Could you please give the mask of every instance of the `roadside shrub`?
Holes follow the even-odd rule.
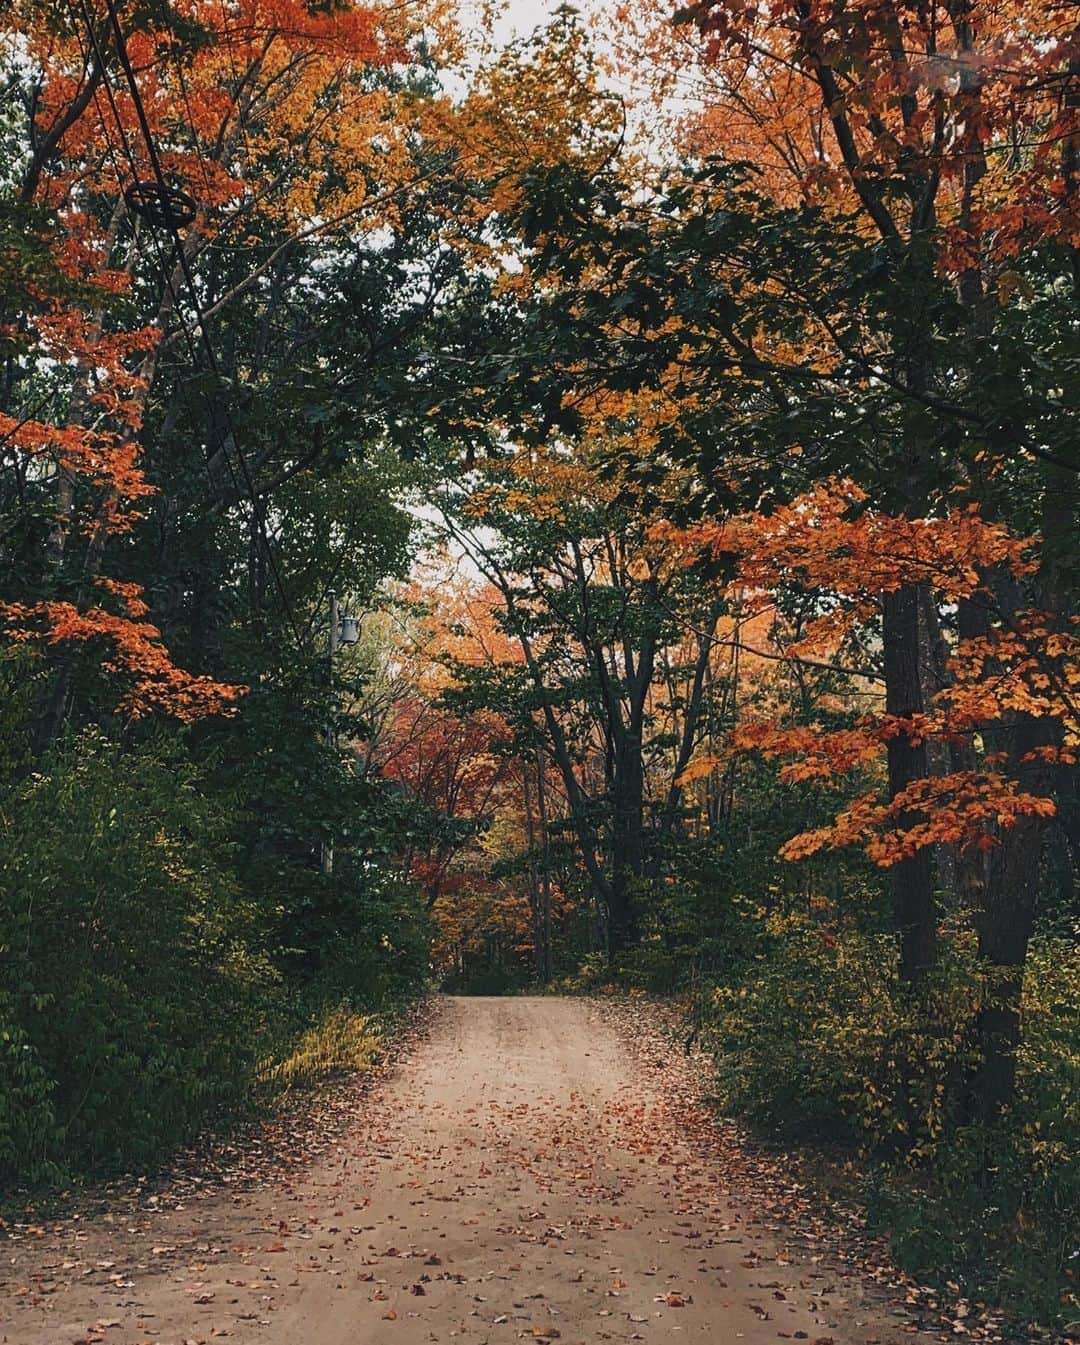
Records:
[[[929,1279],[945,1264],[965,1295],[1004,1302],[1028,1318],[1056,1324],[1080,1319],[1076,1265],[1080,1257],[1080,978],[1080,948],[1072,939],[1048,938],[1033,944],[1025,980],[1024,1039],[1019,1062],[1019,1092],[1014,1116],[992,1131],[978,1126],[960,1127],[936,1148],[933,1165],[914,1182],[905,1171],[884,1171],[870,1207],[877,1224],[889,1228],[897,1261],[918,1276]]]
[[[1069,1315],[1068,1298],[1080,1243],[1080,953],[1073,940],[1044,938],[1032,948],[1025,984],[1025,1031],[1015,1114],[991,1129],[966,1123],[963,1086],[975,1063],[970,1029],[981,998],[978,971],[970,939],[948,941],[922,1006],[916,1004],[897,978],[895,949],[889,937],[850,931],[827,933],[803,916],[768,917],[763,949],[728,981],[700,995],[694,1010],[696,1036],[714,1057],[717,1100],[726,1109],[784,1135],[857,1147],[865,1159],[867,1207],[872,1226],[889,1234],[898,1264],[930,1282],[946,1273],[966,1296],[1004,1304],[1030,1318],[1060,1324]]]
[[[774,915],[766,920],[768,944],[731,983],[715,986],[697,1002],[697,1034],[716,1058],[718,1095],[724,1106],[785,1133],[852,1143],[867,1149],[929,1153],[943,1130],[953,1086],[969,1063],[966,1031],[977,1001],[977,983],[970,960],[955,951],[947,955],[929,992],[937,1007],[932,1020],[952,1025],[948,1032],[931,1028],[898,981],[894,945],[889,936],[854,932],[832,935],[803,917]]]
[[[296,882],[261,883],[271,865],[247,863],[252,818],[231,803],[214,760],[193,765],[182,736],[125,746],[89,730],[56,749],[31,776],[10,766],[0,798],[0,1183],[52,1183],[156,1161],[209,1119],[340,1068],[367,1066],[378,1034],[372,1012],[389,1012],[421,990],[430,977],[430,931],[420,894],[343,845],[332,877],[321,874],[311,854],[286,855],[281,866]]]
[[[200,795],[194,770],[168,741],[129,752],[89,731],[58,751],[41,771],[10,790],[0,816],[0,1174],[23,1179],[55,1178],[65,1172],[142,1162],[186,1135],[207,1112],[242,1096],[260,1052],[260,1005],[270,979],[266,963],[253,949],[254,912],[227,869],[222,809]]]
[[[581,958],[575,971],[568,975],[554,980],[548,988],[548,993],[555,995],[572,995],[596,993],[614,988],[613,975],[609,959],[604,952],[592,952]]]
[[[317,944],[323,950],[315,982],[323,997],[344,999],[372,1009],[390,1008],[416,996],[430,979],[432,925],[418,892],[410,883],[352,860],[342,864],[334,898],[334,928],[321,930]]]
[[[443,988],[446,993],[470,996],[504,996],[520,994],[525,984],[523,977],[512,969],[497,967],[468,968],[459,974],[451,974],[444,979]]]
[[[64,1175],[52,1156],[57,1134],[56,1116],[52,1096],[55,1084],[44,1068],[27,1033],[18,1020],[15,1010],[16,1000],[8,991],[0,991],[0,1174],[26,1173],[56,1180]]]
[[[1047,1212],[1061,1217],[1057,1223],[1064,1237],[1073,1244],[1066,1249],[1075,1259],[1080,1251],[1080,1122],[1080,939],[1048,938],[1034,943],[1025,980],[1024,1036],[1019,1063],[1021,1095],[1020,1114],[1025,1118],[1023,1131],[1029,1143],[1033,1169],[1048,1200]]]

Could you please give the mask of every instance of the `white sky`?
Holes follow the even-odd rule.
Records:
[[[503,16],[495,25],[495,34],[499,41],[508,41],[515,37],[526,36],[539,26],[543,25],[563,0],[505,0]]]

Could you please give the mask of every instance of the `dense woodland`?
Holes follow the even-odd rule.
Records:
[[[848,1156],[902,1264],[1057,1327],[1076,1321],[1080,1194],[1080,639],[1077,446],[1080,380],[1080,31],[1064,0],[702,0],[677,14],[656,0],[635,0],[595,22],[566,5],[521,39],[430,0],[383,6],[328,0],[13,0],[0,17],[0,1174],[15,1189],[151,1165],[205,1124],[223,1125],[317,1062],[345,1057],[430,984],[465,993],[619,988],[679,997],[688,1041],[714,1053],[718,1103],[750,1124]]]

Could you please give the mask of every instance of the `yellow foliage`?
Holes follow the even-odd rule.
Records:
[[[287,1089],[310,1084],[321,1078],[342,1072],[368,1069],[379,1060],[383,1031],[379,1020],[373,1015],[358,1014],[342,1003],[326,1011],[312,1027],[305,1031],[284,1059],[265,1061],[259,1070],[259,1080]]]

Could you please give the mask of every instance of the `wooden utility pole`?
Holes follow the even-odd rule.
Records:
[[[339,620],[338,603],[336,593],[332,590],[329,595],[328,683],[331,699],[330,712],[325,731],[325,740],[328,748],[333,748],[336,739],[332,699],[334,683],[334,661],[338,646]],[[321,868],[324,875],[329,876],[333,874],[334,852],[333,839],[322,841],[320,848]]]

